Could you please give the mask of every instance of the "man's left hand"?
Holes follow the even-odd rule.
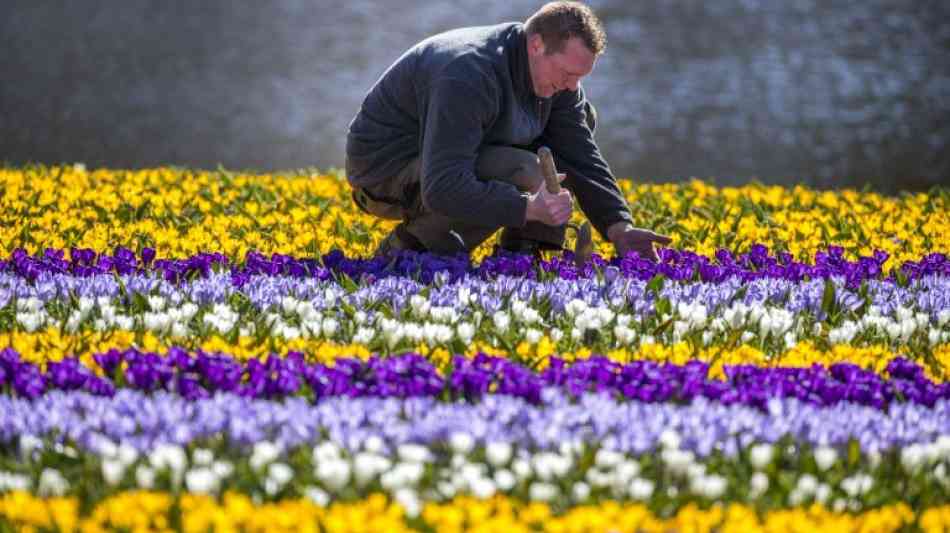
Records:
[[[659,260],[654,248],[654,243],[665,245],[671,244],[672,240],[669,236],[661,235],[646,229],[637,228],[626,222],[620,222],[608,228],[608,238],[614,245],[618,256],[623,257],[630,251],[635,251],[643,258],[655,262]]]

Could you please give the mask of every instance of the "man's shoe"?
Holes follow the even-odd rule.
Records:
[[[374,257],[383,256],[388,257],[396,254],[401,251],[410,250],[420,252],[425,251],[425,247],[413,236],[406,230],[401,222],[380,242],[373,254]]]
[[[531,239],[511,238],[504,232],[499,240],[499,248],[510,252],[533,255],[540,258],[544,250],[563,251],[563,247],[554,244]]]

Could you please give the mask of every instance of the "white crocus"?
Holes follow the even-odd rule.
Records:
[[[510,301],[511,313],[514,319],[520,322],[524,320],[524,315],[528,305],[524,302],[515,298]]]
[[[681,442],[681,437],[677,432],[671,429],[666,429],[659,435],[659,441],[663,448],[668,449],[679,449]]]
[[[22,459],[27,460],[31,459],[34,451],[41,450],[43,447],[43,441],[32,435],[24,434],[19,437],[19,445],[20,455]]]
[[[364,486],[377,475],[390,467],[391,461],[377,454],[368,452],[360,452],[354,457],[353,464],[353,477],[358,486]],[[321,474],[319,469],[317,475],[319,477],[323,475],[330,477],[333,471],[328,470]],[[322,467],[318,466],[318,469]]]
[[[612,472],[607,474],[596,467],[587,469],[584,477],[587,482],[594,487],[599,488],[605,487],[611,485],[614,477]]]
[[[58,497],[66,494],[70,487],[69,483],[65,477],[57,470],[52,468],[45,468],[41,473],[37,486],[37,494],[42,497],[54,496]]]
[[[25,492],[30,490],[32,484],[31,479],[27,475],[8,472],[0,471],[0,493],[8,491],[18,491]]]
[[[574,484],[571,490],[571,495],[575,501],[582,501],[587,499],[590,495],[591,491],[590,486],[583,482],[579,481]]]
[[[480,477],[470,481],[470,489],[472,494],[477,498],[485,500],[492,497],[497,492],[496,484],[491,479]]]
[[[234,471],[234,467],[232,463],[228,461],[219,460],[214,462],[211,466],[212,470],[218,478],[223,479],[229,477]]]
[[[275,483],[280,488],[287,484],[293,477],[293,471],[291,467],[285,463],[279,462],[269,464],[267,471],[267,477]]]
[[[814,453],[814,457],[819,470],[825,471],[831,468],[838,460],[838,452],[833,448],[825,446],[819,446]]]
[[[940,343],[942,336],[941,331],[934,328],[930,328],[928,335],[928,342],[932,347]]]
[[[218,490],[220,481],[213,471],[207,467],[200,467],[189,470],[185,475],[185,484],[190,492],[202,494],[215,494]]]
[[[767,491],[769,486],[769,479],[767,475],[761,472],[755,472],[750,479],[750,486],[749,496],[754,499],[759,497]]]
[[[343,489],[349,481],[351,473],[351,468],[349,463],[343,460],[326,460],[317,464],[314,474],[326,487],[332,491],[339,491]],[[356,476],[358,484],[362,485],[367,482],[379,472],[378,463],[366,457],[367,454],[358,454],[356,463]]]
[[[139,465],[135,471],[135,475],[137,486],[141,489],[153,489],[156,475],[155,469],[145,465]]]
[[[117,448],[115,457],[126,466],[129,466],[137,460],[139,456],[139,452],[133,447],[127,443],[120,443]]]
[[[901,449],[900,461],[903,467],[908,473],[916,473],[924,464],[926,460],[926,457],[922,446],[918,444],[912,444]]]
[[[268,441],[255,442],[249,462],[252,469],[259,470],[268,464],[274,461],[280,456],[281,448],[275,443]]]
[[[486,458],[491,465],[497,467],[501,467],[508,464],[512,456],[512,447],[509,443],[503,442],[490,442],[485,447]]]
[[[172,325],[171,330],[171,336],[178,338],[185,337],[189,335],[189,328],[185,324],[180,322],[177,322]]]
[[[305,497],[318,506],[325,507],[330,503],[330,496],[327,492],[316,486],[308,486],[302,491]]]
[[[611,478],[612,483],[618,490],[622,490],[634,478],[641,472],[640,464],[632,460],[624,460],[616,466],[612,473]]]
[[[456,331],[459,339],[462,343],[466,345],[470,344],[474,335],[475,331],[474,327],[471,323],[467,322],[460,322],[456,327]]]
[[[330,317],[326,317],[323,321],[322,326],[323,335],[328,338],[332,337],[339,329],[339,321],[334,318]]]
[[[124,330],[130,330],[134,329],[134,321],[132,317],[125,315],[117,315],[115,318],[115,323],[118,328]]]
[[[724,494],[728,484],[725,477],[717,475],[708,475],[700,478],[698,485],[699,490],[696,492],[709,499],[715,499],[719,498]]]
[[[376,334],[376,330],[370,327],[359,327],[352,339],[353,344],[369,344],[375,338]]]
[[[212,464],[214,460],[214,454],[211,450],[203,448],[196,448],[192,453],[192,463],[196,465],[204,466]]]
[[[530,500],[535,501],[549,502],[557,498],[559,491],[557,486],[553,484],[544,482],[534,482],[529,487],[529,496]]]
[[[430,306],[428,299],[418,294],[415,294],[410,297],[410,307],[414,316],[418,318],[423,319],[427,317]]]
[[[532,457],[530,463],[534,472],[536,473],[537,477],[543,481],[550,481],[554,476],[554,474],[550,458],[553,454],[546,452],[541,452]]]
[[[943,309],[938,313],[937,318],[937,323],[941,328],[950,323],[950,309]]]
[[[532,308],[528,307],[525,311],[522,317],[522,321],[526,324],[536,324],[541,321],[541,317],[538,311]]]
[[[454,432],[449,438],[449,444],[453,452],[465,455],[469,454],[473,449],[475,445],[475,441],[470,434],[463,432]]]
[[[749,457],[751,465],[757,470],[762,470],[770,464],[774,455],[774,448],[772,445],[765,443],[753,445],[749,451]]]
[[[525,340],[530,344],[537,344],[540,340],[542,336],[542,332],[536,329],[530,328],[525,332]]]
[[[818,480],[813,475],[805,473],[799,478],[796,489],[806,497],[813,495],[818,486]]]
[[[291,314],[296,312],[297,305],[298,301],[294,297],[290,296],[284,296],[281,300],[281,305],[282,309],[285,314]]]
[[[126,465],[119,460],[115,459],[104,459],[101,464],[101,470],[103,478],[108,485],[113,486],[117,485],[123,479],[126,469]]]
[[[502,491],[509,491],[516,485],[517,481],[516,476],[509,470],[505,469],[501,469],[496,471],[493,477],[496,487]]]
[[[596,452],[594,459],[594,462],[596,466],[607,469],[615,467],[625,460],[624,454],[611,450],[605,449],[601,449]]]
[[[522,480],[526,479],[532,475],[532,470],[531,463],[524,459],[518,458],[512,462],[511,467],[512,472],[520,479]]]
[[[628,490],[629,494],[632,499],[640,501],[645,501],[652,497],[655,487],[654,482],[649,480],[637,477],[631,481]]]
[[[400,459],[404,461],[418,463],[427,462],[432,460],[432,455],[428,449],[421,445],[408,443],[398,446],[397,453]]]
[[[565,307],[565,312],[569,317],[573,318],[578,315],[586,311],[588,307],[585,301],[577,299],[573,299],[567,303]]]
[[[851,497],[858,497],[867,493],[873,486],[873,478],[866,474],[859,474],[843,479],[840,485],[842,490]]]
[[[149,457],[149,461],[152,467],[158,470],[167,468],[173,472],[182,472],[185,468],[187,464],[187,457],[183,448],[178,445],[159,445],[154,449]]]
[[[408,518],[415,518],[421,513],[422,507],[422,503],[416,492],[412,489],[404,488],[396,491],[393,495],[394,500],[402,506]]]
[[[342,457],[342,450],[332,441],[324,441],[314,447],[312,453],[312,458],[315,463],[337,460]]]
[[[43,323],[43,316],[39,313],[26,312],[28,313],[16,313],[16,319],[27,333],[35,332]]]
[[[684,474],[688,471],[688,467],[693,463],[694,457],[692,452],[675,449],[671,449],[667,448],[661,452],[661,458],[671,471],[680,475]]]
[[[510,323],[510,318],[508,314],[504,311],[497,311],[493,314],[492,319],[495,327],[499,332],[503,333],[507,331],[509,327]]]
[[[372,435],[365,439],[363,443],[363,449],[369,452],[378,454],[382,452],[385,446],[385,444],[381,437],[377,435]]]

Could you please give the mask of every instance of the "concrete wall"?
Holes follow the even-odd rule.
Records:
[[[102,0],[70,1],[4,0],[0,7],[0,162],[85,162],[90,166],[140,167],[165,164],[262,170],[342,166],[345,129],[368,87],[404,49],[429,34],[454,27],[523,19],[541,4],[522,0],[488,0],[453,2],[284,0],[275,2]],[[660,182],[693,176],[716,178],[719,184],[742,183],[755,176],[766,182],[803,183],[823,187],[871,185],[881,190],[916,189],[950,181],[950,3],[944,1],[820,0],[602,0],[590,3],[606,22],[609,49],[585,84],[601,116],[597,137],[617,176]]]

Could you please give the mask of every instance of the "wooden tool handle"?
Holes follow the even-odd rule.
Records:
[[[540,164],[542,172],[548,192],[554,194],[559,193],[561,189],[557,174],[557,170],[554,161],[552,152],[548,147],[543,146],[538,149],[538,155],[540,160]]]

